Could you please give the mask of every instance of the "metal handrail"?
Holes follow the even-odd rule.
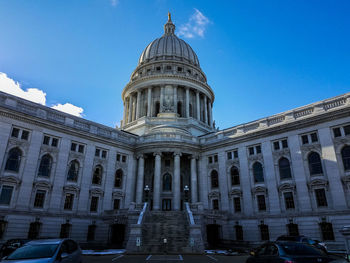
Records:
[[[137,223],[139,226],[142,222],[144,214],[146,211],[148,203],[146,202],[145,201],[142,211],[140,213]]]

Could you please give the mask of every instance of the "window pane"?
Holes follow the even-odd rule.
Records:
[[[95,240],[95,237],[96,225],[89,225],[88,228],[87,241],[91,241]]]
[[[213,210],[219,210],[219,203],[217,199],[215,199],[212,201],[213,205]]]
[[[346,171],[350,170],[350,146],[345,146],[341,151],[341,153],[344,169]]]
[[[6,170],[16,172],[20,171],[19,170],[21,157],[22,155],[21,151],[17,148],[16,148],[9,150],[8,158],[6,162],[5,169]]]
[[[235,225],[236,239],[236,240],[241,241],[243,241],[243,229],[241,225]]]
[[[274,149],[275,150],[279,150],[280,149],[279,142],[277,141],[273,143]]]
[[[264,182],[264,179],[263,168],[261,164],[262,163],[257,162],[253,164],[253,171],[254,181],[255,183]]]
[[[308,144],[308,136],[306,135],[304,135],[300,138],[302,138],[302,144]]]
[[[90,211],[93,212],[97,212],[98,202],[99,197],[94,196],[91,198]]]
[[[26,140],[28,140],[29,134],[29,132],[24,130],[22,132],[21,139]]]
[[[15,128],[14,127],[11,134],[11,138],[12,137],[18,138],[19,134],[19,129]]]
[[[282,148],[288,148],[288,141],[286,140],[282,140]]]
[[[46,191],[41,190],[37,190],[35,197],[34,203],[34,207],[39,208],[43,208],[44,204]]]
[[[118,210],[120,207],[120,199],[114,199],[113,205],[113,209],[116,210]]]
[[[49,145],[50,137],[48,136],[44,136],[43,143],[45,145]]]
[[[233,152],[234,158],[238,158],[238,151],[236,150],[234,151]]]
[[[318,140],[317,133],[312,133],[311,135],[310,133],[311,139],[312,142],[317,142]]]
[[[340,137],[341,135],[341,131],[339,127],[338,128],[334,128],[333,131],[334,137]]]
[[[265,211],[266,209],[265,196],[263,195],[259,195],[257,196],[258,206],[258,210],[261,211]]]
[[[331,223],[324,222],[320,224],[323,240],[333,240],[335,239],[334,236],[333,228]]]
[[[328,205],[327,202],[325,191],[324,189],[316,189],[315,191],[317,206],[320,207],[326,207]]]
[[[83,153],[84,151],[84,145],[79,145],[78,152]]]
[[[256,150],[257,154],[260,154],[261,152],[261,147],[259,144],[257,147],[256,145]]]
[[[315,152],[311,152],[308,157],[309,167],[310,175],[314,175],[321,174],[323,173],[321,161],[319,154]]]
[[[289,160],[286,158],[281,158],[279,161],[279,166],[280,178],[282,179],[286,179],[291,178],[291,173]]]
[[[218,178],[218,174],[216,170],[213,170],[211,173],[211,184],[212,188],[217,188],[219,185]]]
[[[343,127],[345,135],[349,135],[350,133],[350,125],[345,126]]]
[[[227,152],[227,158],[228,160],[232,159],[232,152]]]
[[[284,196],[286,209],[293,209],[295,208],[293,194],[292,192],[288,192],[284,193]]]
[[[71,146],[71,151],[76,151],[77,144],[76,143],[72,143]]]
[[[1,190],[0,199],[0,205],[9,205],[11,200],[12,194],[14,188],[13,186],[9,186],[3,185]]]
[[[74,194],[69,193],[67,194],[66,194],[65,198],[64,209],[67,210],[72,210],[73,206],[74,196]]]
[[[235,212],[241,212],[241,206],[240,197],[235,197],[234,200],[234,208]]]
[[[52,140],[52,144],[50,144],[54,147],[57,147],[58,145],[58,139],[57,138],[53,138]]]
[[[100,153],[100,149],[96,149],[95,152],[95,156],[98,157],[99,157]]]
[[[254,149],[255,148],[251,147],[249,149],[249,155],[254,155]]]
[[[259,225],[261,237],[261,240],[269,240],[269,230],[267,225],[263,224],[261,225]]]

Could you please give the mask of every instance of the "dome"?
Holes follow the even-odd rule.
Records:
[[[199,67],[199,61],[197,56],[191,47],[183,40],[179,38],[174,34],[175,26],[172,22],[169,13],[167,22],[164,26],[165,34],[161,37],[156,39],[149,44],[142,53],[139,60],[139,64],[150,61],[154,60],[167,59],[167,57],[176,58],[174,59],[182,60]]]

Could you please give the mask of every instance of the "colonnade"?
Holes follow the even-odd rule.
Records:
[[[157,113],[170,112],[178,113],[180,116],[186,118],[193,117],[211,127],[213,126],[212,111],[212,101],[207,95],[197,90],[186,87],[174,85],[163,85],[161,86],[153,86],[138,90],[129,94],[124,100],[124,114],[123,119],[125,124],[132,122],[143,116],[152,117],[157,117]],[[173,91],[170,96],[164,94],[165,87],[171,87]],[[178,112],[178,103],[181,103],[181,108],[184,101],[185,107],[182,111],[184,116],[181,115],[181,112]],[[180,89],[184,89],[184,99],[179,99],[178,93],[182,90]],[[157,96],[152,96],[152,92],[157,88],[160,88],[160,92],[157,92]],[[169,101],[165,101],[166,97],[171,100],[169,108]],[[194,92],[194,98],[190,95]],[[159,103],[159,108],[157,107],[157,103]]]
[[[180,210],[181,206],[181,196],[180,159],[182,154],[179,152],[174,152],[173,155],[174,160],[173,183],[172,192],[172,196],[173,210]],[[153,194],[153,210],[161,210],[161,176],[162,168],[161,170],[162,152],[156,152],[152,155],[154,155],[155,160]],[[136,183],[136,203],[142,203],[143,199],[144,191],[144,171],[145,165],[144,154],[137,155],[138,163],[138,169]],[[198,201],[197,184],[197,158],[195,155],[191,155],[190,158],[190,179],[191,183],[190,188],[190,194],[191,202],[194,203]]]

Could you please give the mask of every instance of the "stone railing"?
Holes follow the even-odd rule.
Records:
[[[248,123],[243,124],[236,126],[201,137],[200,141],[202,144],[210,142],[214,142],[223,138],[224,137],[230,137],[232,138],[241,136],[245,134],[256,132],[260,130],[269,128],[275,126],[293,122],[302,119],[306,119],[314,116],[323,114],[329,111],[334,110],[340,109],[345,107],[349,107],[350,101],[350,92],[342,95],[322,101],[318,102],[308,105],[292,110],[287,111],[279,114],[264,118]]]
[[[144,213],[146,212],[148,203],[146,202],[145,201],[143,208],[140,213],[138,219],[137,224],[140,225],[142,224]]]
[[[56,110],[36,103],[31,102],[15,96],[6,93],[0,92],[0,107],[2,107],[21,112],[34,117],[46,120],[49,122],[56,123],[72,128],[76,130],[85,132],[102,137],[117,141],[121,141],[130,144],[136,143],[137,135],[127,134],[117,129],[106,126],[78,117],[62,112]]]
[[[186,212],[188,220],[189,220],[189,224],[192,225],[194,225],[195,224],[192,212],[190,208],[190,206],[188,202],[185,203],[186,208]]]

